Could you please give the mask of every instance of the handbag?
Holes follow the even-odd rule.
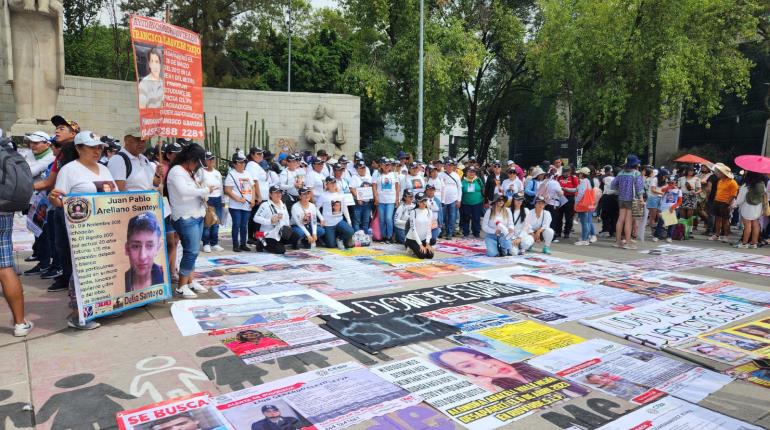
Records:
[[[632,205],[631,209],[633,218],[641,218],[644,216],[644,212],[645,206],[642,200],[636,198],[635,188],[636,180],[635,181],[636,176],[634,174],[633,178],[632,193],[633,200],[632,201]]]
[[[206,204],[206,209],[204,219],[204,227],[210,227],[216,224],[221,223],[214,207]]]
[[[289,241],[293,233],[292,227],[288,226],[282,226],[279,231],[279,235],[281,239],[281,241]]]

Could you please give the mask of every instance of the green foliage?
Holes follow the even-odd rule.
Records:
[[[114,29],[97,24],[87,27],[77,34],[65,34],[64,38],[65,46],[65,73],[72,75],[123,80],[135,80],[135,72],[128,29],[122,28]]]

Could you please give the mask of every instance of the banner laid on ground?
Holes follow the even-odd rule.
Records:
[[[135,409],[119,412],[115,417],[120,430],[188,429],[205,429],[228,430],[232,428],[226,420],[213,404],[212,399],[208,393],[201,392],[148,405]]]
[[[420,398],[389,382],[357,363],[349,362],[281,379],[216,397],[214,402],[235,430],[292,429],[312,428],[319,430],[338,430],[355,425],[375,417],[416,405],[421,402]]]
[[[210,289],[222,298],[233,298],[255,296],[265,294],[279,293],[289,291],[299,291],[306,290],[305,287],[292,281],[279,282],[255,282],[244,282],[220,285]]]
[[[461,306],[449,307],[421,313],[418,315],[437,321],[454,326],[463,331],[471,331],[483,328],[489,323],[503,321],[510,322],[515,319],[509,315],[501,314],[485,309],[475,305],[463,305]]]
[[[514,296],[534,292],[530,289],[491,281],[480,280],[468,282],[405,291],[384,295],[342,301],[340,302],[352,309],[352,313],[348,315],[338,315],[342,318],[369,317],[399,312],[414,313],[424,312],[452,306],[474,303],[494,298]]]
[[[130,32],[137,77],[137,90],[141,132],[144,139],[156,136],[202,139],[205,135],[203,105],[201,43],[200,36],[195,32],[154,19],[133,14],[129,20]]]
[[[338,338],[309,321],[302,318],[296,318],[289,320],[264,323],[209,332],[210,336],[214,336],[227,348],[247,364],[252,364],[311,351],[343,345],[345,341]]]
[[[766,388],[770,388],[770,367],[766,365],[762,366],[758,365],[757,362],[752,361],[741,365],[736,366],[726,370],[725,373],[737,379],[740,379]]]
[[[673,349],[730,365],[742,364],[752,360],[747,354],[729,349],[720,347],[713,344],[701,341],[698,339],[692,339],[676,345]]]
[[[725,329],[701,335],[697,337],[703,341],[708,343],[717,345],[756,357],[766,358],[770,358],[770,318],[764,318]]]
[[[659,348],[689,339],[740,319],[763,311],[764,308],[728,300],[696,294],[689,294],[655,303],[632,310],[592,320],[580,320],[582,324],[638,343]]]
[[[535,320],[551,324],[557,324],[612,312],[612,310],[588,302],[563,298],[550,294],[539,292],[511,298],[496,299],[486,302],[499,308],[525,316]]]
[[[80,321],[83,322],[171,297],[162,206],[162,199],[157,191],[105,193],[74,195],[67,196],[63,200],[66,227],[69,235],[73,267],[73,275]]]
[[[719,265],[714,267],[716,268],[725,270],[738,272],[751,274],[766,277],[770,277],[770,265],[747,261],[742,262],[738,262]]]
[[[644,406],[601,427],[596,430],[760,430],[761,428],[685,401],[670,396]]]
[[[295,291],[232,299],[194,300],[176,301],[171,307],[171,313],[182,335],[186,336],[198,334],[213,330],[219,330],[261,323],[290,320],[296,318],[310,318],[316,315],[348,312],[350,309],[336,301],[316,291]]]
[[[533,355],[540,355],[548,352],[584,341],[582,337],[531,321],[527,320],[505,324],[476,331],[476,333],[490,339],[495,340],[511,347],[519,348]]]
[[[625,400],[640,404],[652,402],[668,394],[696,403],[731,382],[731,378],[691,364],[674,360],[657,353],[651,352],[601,339],[592,339],[582,343],[566,347],[532,359],[528,363],[538,368],[591,388],[600,390]]]
[[[418,357],[386,364],[372,369],[376,373],[420,397],[457,422],[472,430],[483,430],[496,428],[563,401],[588,394],[588,390],[523,363],[508,365],[490,357],[465,348],[456,348],[430,354],[432,363]],[[458,362],[478,361],[472,371],[459,371]],[[474,375],[473,371],[480,373],[483,368],[489,375]]]
[[[699,293],[708,295],[712,295],[719,298],[750,304],[757,306],[770,307],[770,291],[755,290],[741,287],[729,286],[723,287],[719,286],[717,287],[703,287],[696,290]]]

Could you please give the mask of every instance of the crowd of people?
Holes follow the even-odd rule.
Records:
[[[549,255],[552,244],[570,239],[574,225],[580,224],[580,236],[573,245],[589,246],[603,237],[614,238],[613,247],[635,249],[636,240],[648,227],[653,241],[676,239],[679,222],[671,223],[671,217],[684,219],[694,232],[702,224],[709,239],[728,243],[731,227],[741,222],[744,233],[734,246],[751,249],[766,244],[770,230],[762,221],[762,202],[768,192],[768,177],[748,171],[736,177],[726,164],[690,165],[674,170],[641,165],[639,158],[630,154],[622,166],[601,168],[564,166],[561,159],[543,162],[526,170],[512,161],[480,163],[472,156],[462,164],[449,156],[426,163],[413,162],[409,153],[400,152],[397,157],[366,160],[358,151],[350,162],[344,154],[335,159],[324,151],[274,154],[259,147],[237,152],[227,160],[225,171],[220,171],[221,161],[197,143],[181,139],[150,149],[137,127],[126,130],[120,145],[116,139],[82,130],[77,122],[54,115],[55,136],[39,131],[25,136],[35,192],[44,194],[49,202],[42,233],[36,238],[30,260],[38,263],[23,274],[53,280],[48,292],[68,290],[72,312],[66,321],[71,328],[87,330],[100,326],[96,321],[81,323],[77,315],[69,245],[61,197],[76,193],[160,190],[164,197],[165,234],[172,282],[179,297],[192,298],[207,290],[195,280],[195,263],[200,253],[225,251],[219,243],[219,226],[229,217],[233,252],[285,253],[288,246],[294,249],[322,246],[343,249],[355,246],[356,236],[382,242],[404,244],[417,258],[431,259],[439,238],[483,238],[489,257],[516,255],[537,249]],[[25,336],[33,327],[24,317],[21,285],[13,268],[11,240],[12,214],[1,214],[0,280],[14,315],[16,336]],[[181,243],[182,254],[177,268],[177,249]],[[602,229],[597,234],[594,220],[598,219]]]

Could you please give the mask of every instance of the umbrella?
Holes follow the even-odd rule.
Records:
[[[770,158],[758,155],[744,155],[735,158],[735,164],[740,167],[746,170],[765,174],[770,173]]]
[[[686,163],[697,163],[701,164],[712,165],[710,161],[696,155],[690,154],[686,154],[672,161],[675,162]]]

